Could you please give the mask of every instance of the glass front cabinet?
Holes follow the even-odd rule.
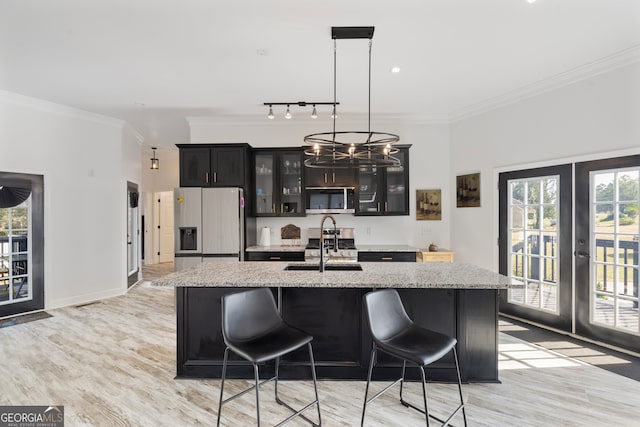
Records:
[[[281,149],[273,149],[255,150],[254,199],[254,212],[256,216],[305,216],[304,199],[303,164],[303,150]]]
[[[409,215],[409,157],[408,146],[400,147],[400,152],[395,155],[401,162],[401,166],[395,167],[360,167],[358,171],[357,204],[356,215],[365,216],[398,215]]]

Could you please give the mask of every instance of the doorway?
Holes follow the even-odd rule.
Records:
[[[580,335],[635,351],[640,353],[640,320],[638,302],[639,265],[638,260],[640,228],[639,214],[640,208],[640,155],[578,163],[575,168],[576,204],[575,264],[576,268],[576,332]]]
[[[138,281],[139,277],[139,224],[138,206],[139,200],[138,185],[127,181],[127,270],[127,284],[129,288]]]
[[[0,172],[0,318],[44,309],[44,188],[42,175],[36,175]]]
[[[590,339],[640,353],[639,275],[640,229],[640,155],[630,156],[503,173],[499,174],[499,272],[522,284],[501,295],[500,312],[552,327]]]
[[[572,241],[572,193],[571,164],[505,173],[499,175],[499,194],[500,248],[499,271],[522,285],[501,293],[500,312],[546,324],[560,330],[571,331],[572,311],[572,259],[570,250]]]

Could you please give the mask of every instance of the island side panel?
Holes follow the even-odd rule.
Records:
[[[362,364],[361,341],[363,335],[362,310],[362,297],[366,290],[355,288],[281,288],[282,296],[282,316],[288,323],[314,336],[312,343],[317,374],[319,378],[330,379],[353,379],[366,377],[366,362]],[[297,351],[283,357],[281,373],[283,378],[306,378],[310,376],[308,351]]]
[[[221,296],[251,289],[239,287],[229,288],[205,287],[176,287],[177,334],[177,378],[221,378],[225,346],[222,335]],[[227,373],[228,378],[253,378],[253,369],[251,363],[244,360],[230,352]],[[274,371],[273,366],[268,364],[260,368],[260,377],[272,375]]]
[[[499,291],[494,289],[467,289],[459,291],[458,330],[458,345],[462,380],[470,382],[499,382],[498,373],[498,295]]]

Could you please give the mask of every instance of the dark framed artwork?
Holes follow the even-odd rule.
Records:
[[[441,189],[425,189],[427,190],[416,189],[416,220],[442,220]]]
[[[480,173],[473,173],[475,174],[460,175],[456,177],[456,195],[457,207],[480,207]]]

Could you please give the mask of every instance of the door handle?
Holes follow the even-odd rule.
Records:
[[[578,252],[574,252],[574,256],[575,256],[579,258],[590,258],[590,254],[588,252],[582,251],[576,251]]]

